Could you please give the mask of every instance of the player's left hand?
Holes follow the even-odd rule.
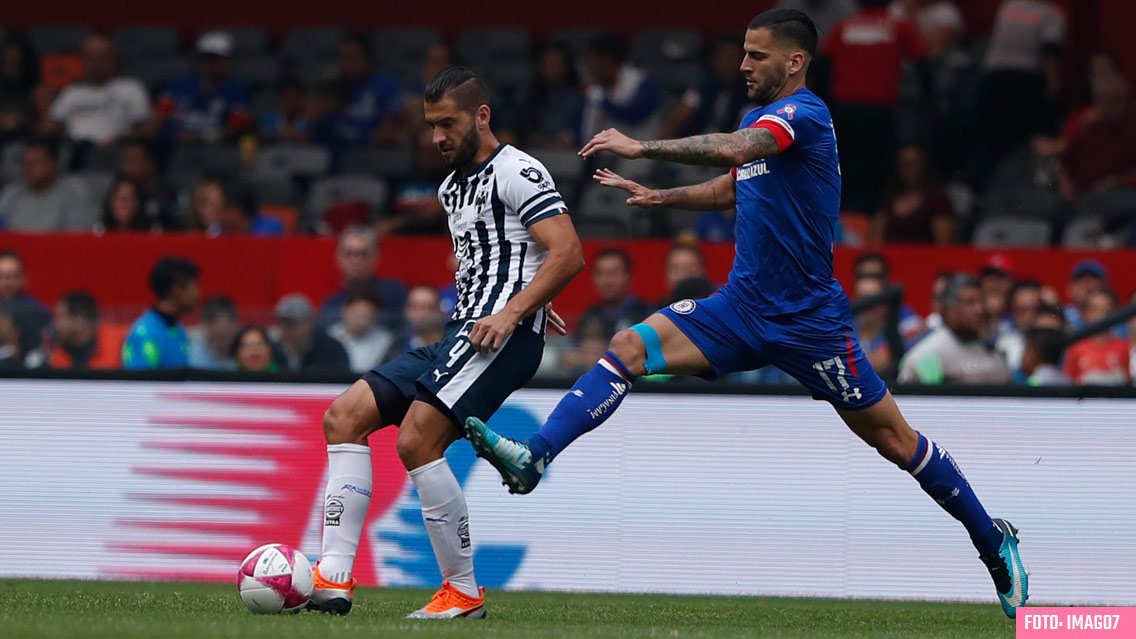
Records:
[[[497,313],[483,318],[476,322],[469,336],[470,343],[478,353],[497,352],[505,343],[514,331],[519,323],[519,319],[506,308]]]
[[[614,129],[607,129],[597,134],[583,147],[579,153],[583,158],[588,158],[601,151],[607,151],[624,158],[635,159],[641,158],[644,152],[643,143],[627,136]]]
[[[562,317],[552,309],[552,303],[546,304],[544,309],[548,318],[548,328],[563,336],[567,336],[566,324]]]

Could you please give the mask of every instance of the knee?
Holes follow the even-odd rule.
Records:
[[[365,440],[366,433],[361,431],[354,422],[349,411],[343,409],[338,402],[333,402],[324,414],[322,423],[325,439],[328,444],[361,443],[360,439]]]
[[[616,333],[610,341],[609,350],[614,354],[636,375],[640,375],[644,372],[643,367],[646,357],[642,338],[634,331],[630,329],[625,329]]]
[[[408,470],[412,470],[441,457],[443,451],[436,451],[422,432],[411,423],[404,423],[399,429],[396,444],[397,453],[404,466]]]

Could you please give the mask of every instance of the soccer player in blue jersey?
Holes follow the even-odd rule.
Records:
[[[637,141],[611,129],[599,133],[581,149],[586,158],[604,151],[629,159],[643,158],[730,168],[730,172],[700,185],[655,191],[603,169],[595,173],[598,183],[628,191],[628,205],[705,211],[737,205],[736,256],[726,285],[711,298],[679,301],[614,336],[604,357],[566,394],[539,431],[524,443],[501,437],[475,418],[467,419],[466,434],[477,452],[495,466],[513,493],[533,491],[547,465],[574,440],[600,425],[616,410],[640,375],[662,373],[710,377],[773,365],[794,376],[817,398],[830,402],[851,430],[888,460],[910,473],[930,496],[964,526],[993,579],[1004,612],[1012,619],[1028,597],[1028,578],[1018,552],[1017,531],[1007,520],[991,519],[949,453],[907,424],[883,381],[872,368],[852,332],[850,304],[832,273],[832,246],[838,219],[841,183],[836,140],[828,107],[806,87],[806,73],[817,48],[818,30],[808,15],[792,10],[770,10],[755,17],[747,27],[742,65],[749,96],[759,107],[747,114],[736,132],[661,141]]]

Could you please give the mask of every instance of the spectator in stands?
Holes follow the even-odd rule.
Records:
[[[349,357],[342,345],[317,326],[313,307],[306,297],[300,294],[288,294],[279,301],[275,309],[275,315],[279,330],[279,348],[276,360],[281,369],[304,373],[347,373],[350,369]]]
[[[208,299],[203,303],[199,312],[199,326],[190,333],[189,367],[206,370],[231,370],[234,366],[234,361],[231,353],[234,342],[241,327],[239,311],[234,301],[228,295],[217,295]]]
[[[1023,280],[1014,284],[1008,296],[1009,321],[1003,323],[996,336],[995,346],[1004,356],[1011,371],[1021,371],[1027,375],[1022,362],[1027,340],[1027,334],[1035,325],[1038,308],[1041,304],[1042,284],[1035,280]]]
[[[876,244],[895,243],[948,245],[953,241],[955,217],[954,207],[948,195],[930,175],[923,149],[916,145],[908,145],[901,148],[897,155],[897,172],[892,186],[884,199],[883,208],[876,214],[872,230],[872,242]]]
[[[310,125],[307,95],[303,84],[295,78],[288,78],[281,83],[276,97],[276,109],[261,116],[259,123],[259,136],[263,142],[305,143],[310,140]]]
[[[436,288],[426,285],[417,285],[408,292],[405,313],[407,328],[406,349],[413,349],[432,344],[443,338],[447,317],[442,310],[441,298]]]
[[[1003,357],[989,348],[985,340],[989,321],[982,303],[981,292],[977,281],[972,275],[954,275],[948,282],[940,298],[943,315],[943,325],[925,337],[904,356],[900,363],[898,379],[900,383],[938,384],[947,383],[978,384],[1007,384],[1013,379]]]
[[[346,301],[342,320],[328,329],[328,334],[339,342],[347,353],[351,371],[360,374],[367,372],[400,351],[397,347],[397,335],[391,331],[378,325],[377,320],[382,305],[379,297],[371,287],[363,286],[349,290]]]
[[[346,38],[340,45],[336,72],[331,88],[335,93],[337,108],[323,115],[313,132],[313,140],[327,146],[337,158],[349,150],[377,143],[395,144],[406,140],[406,116],[399,82],[393,77],[374,71],[371,61],[368,43],[365,36],[358,34]]]
[[[1033,135],[1053,128],[1052,103],[1059,87],[1058,54],[1063,37],[1065,18],[1054,0],[1004,0],[999,9],[991,36],[976,97],[977,129],[973,132],[977,142],[975,153],[974,184],[981,191],[1001,160],[1017,149],[1025,145]]]
[[[885,303],[862,310],[854,316],[853,326],[860,344],[872,367],[882,376],[889,377],[894,373],[895,358],[890,345],[887,330],[888,309]],[[859,300],[881,294],[886,290],[888,284],[879,276],[865,276],[855,280],[853,291],[853,300]]]
[[[888,10],[892,15],[910,20],[918,27],[930,57],[934,58],[939,56],[956,45],[965,33],[965,22],[962,14],[951,0],[894,0]]]
[[[688,281],[694,279],[706,281],[712,293],[715,287],[707,281],[705,267],[705,257],[695,244],[676,244],[667,251],[664,264],[664,276],[668,293],[656,306],[660,308],[682,299],[686,299],[690,296],[679,297],[681,284],[687,282],[683,289],[692,285]],[[698,296],[692,299],[700,298],[705,296]]]
[[[24,367],[21,346],[21,336],[20,332],[8,303],[0,300],[0,371],[20,369]]]
[[[855,0],[778,0],[772,8],[797,10],[809,15],[820,29],[820,35],[822,39],[826,37],[838,23],[852,15],[857,11],[857,4]]]
[[[1058,330],[1050,328],[1030,328],[1026,334],[1021,368],[1030,386],[1068,386],[1072,383],[1063,373],[1060,366],[1065,336]]]
[[[151,106],[148,92],[142,82],[135,78],[116,76],[117,62],[112,40],[107,35],[95,34],[88,37],[83,46],[82,54],[85,78],[64,88],[52,104],[48,120],[44,124],[45,131],[50,134],[64,133],[68,139],[78,142],[86,142],[102,145],[113,144],[128,135],[143,135],[151,118]]]
[[[202,34],[196,45],[199,61],[198,71],[172,81],[159,99],[156,110],[161,129],[160,134],[163,142],[214,142],[233,137],[249,129],[252,123],[248,111],[248,91],[244,82],[231,77],[232,38],[228,33],[213,31]]]
[[[1003,253],[996,253],[990,257],[979,273],[979,284],[981,289],[984,308],[991,324],[989,335],[996,338],[1010,322],[1008,307],[1009,295],[1015,283],[1014,273],[1016,269],[1013,261]]]
[[[650,313],[650,307],[629,291],[633,272],[632,261],[627,252],[621,249],[609,248],[599,251],[592,260],[592,279],[595,291],[599,298],[599,302],[587,309],[580,320],[581,326],[590,321],[602,321],[609,340],[612,335],[641,321]]]
[[[589,75],[589,84],[585,93],[585,103],[582,119],[581,139],[589,139],[598,132],[613,127],[634,138],[650,138],[656,134],[659,124],[659,109],[662,99],[661,89],[655,79],[641,69],[625,61],[626,48],[622,39],[616,34],[608,33],[597,36],[590,44],[585,59]]]
[[[40,71],[38,59],[32,47],[23,39],[10,35],[0,46],[0,147],[11,141],[25,137],[37,123],[32,97],[34,91],[40,81]]]
[[[106,196],[101,219],[95,226],[95,234],[145,231],[152,229],[152,223],[143,209],[143,202],[141,198],[141,189],[136,183],[126,178],[120,177],[113,183]]]
[[[321,327],[329,327],[341,321],[349,289],[364,283],[371,287],[379,296],[384,310],[379,317],[379,323],[391,330],[401,330],[402,312],[406,299],[406,287],[397,280],[378,277],[376,271],[380,258],[380,251],[375,232],[371,228],[357,226],[348,228],[340,234],[336,254],[336,265],[342,277],[342,288],[324,300],[320,310],[319,318]]]
[[[0,227],[10,231],[29,232],[72,231],[88,232],[93,228],[98,216],[97,206],[87,188],[74,177],[60,175],[57,143],[44,137],[27,141],[23,150],[20,182],[9,183],[0,193]]]
[[[229,357],[233,361],[235,370],[243,372],[277,372],[280,368],[273,360],[272,342],[264,328],[257,326],[245,326],[238,331],[228,350]]]
[[[51,315],[45,306],[26,291],[27,283],[26,268],[23,258],[15,251],[0,251],[0,303],[5,304],[16,325],[21,338],[20,351],[27,354],[38,348],[41,342],[44,331],[51,319]]]
[[[277,219],[264,215],[254,192],[250,188],[238,192],[235,202],[227,208],[222,225],[222,233],[232,235],[273,236],[285,235],[286,231],[284,223]]]
[[[432,141],[432,130],[423,126],[415,136],[416,143],[415,152],[416,169],[412,176],[395,183],[387,215],[376,223],[376,229],[380,237],[392,234],[440,234],[447,231],[447,219],[438,197],[438,190],[449,172]]]
[[[224,187],[219,180],[207,179],[198,184],[194,189],[190,198],[189,207],[184,216],[192,230],[203,233],[210,237],[219,236],[223,231],[223,225],[229,213],[229,205]]]
[[[564,44],[553,42],[544,45],[537,55],[537,63],[532,82],[513,103],[517,106],[505,117],[508,124],[501,137],[511,143],[537,147],[552,147],[575,151],[580,145],[580,126],[584,103],[584,97],[580,88],[580,80],[570,51]]]
[[[56,305],[53,316],[51,350],[48,362],[51,368],[77,370],[109,370],[121,368],[124,331],[118,327],[100,323],[100,312],[95,298],[89,293],[77,291],[65,294]]]
[[[891,175],[896,147],[896,108],[901,71],[906,60],[915,62],[924,95],[930,95],[932,87],[930,68],[926,62],[927,52],[916,26],[906,19],[889,16],[887,9],[888,0],[860,0],[860,11],[835,26],[822,46],[823,66],[828,67],[833,118],[839,138],[843,187],[842,210],[872,213],[880,206],[884,176]]]
[[[1094,259],[1085,259],[1076,263],[1072,270],[1066,293],[1068,301],[1065,310],[1066,319],[1071,328],[1078,329],[1083,325],[1082,314],[1085,305],[1090,295],[1094,292],[1108,288],[1109,273],[1102,263]]]
[[[1038,307],[1032,328],[1047,328],[1060,331],[1063,335],[1066,333],[1068,326],[1064,312],[1060,305],[1043,302]]]
[[[1100,385],[1115,386],[1128,384],[1130,380],[1129,361],[1130,355],[1127,341],[1114,335],[1107,328],[1094,335],[1077,342],[1069,347],[1066,353],[1064,364],[1064,374],[1073,382],[1080,385]],[[1102,288],[1089,294],[1084,305],[1082,317],[1086,326],[1096,323],[1115,310],[1117,300],[1115,294],[1109,288]]]
[[[1113,75],[1094,82],[1093,119],[1083,123],[1067,142],[1061,162],[1059,181],[1064,198],[1071,200],[1085,192],[1114,192],[1124,189],[1130,190],[1136,188],[1136,115],[1131,106],[1128,82],[1121,75]]]
[[[128,140],[122,144],[122,156],[119,172],[122,177],[132,181],[139,187],[143,210],[151,229],[174,230],[184,228],[185,224],[177,203],[178,195],[177,190],[162,183],[159,171],[156,153],[152,142],[136,138]]]
[[[667,117],[657,137],[667,139],[702,134],[732,131],[736,129],[744,113],[752,107],[747,95],[746,85],[738,64],[744,55],[741,38],[735,35],[721,37],[715,44],[709,67],[701,84],[686,91],[679,102]]]
[[[123,364],[125,369],[161,369],[184,368],[188,366],[189,343],[187,334],[180,319],[193,311],[197,305],[199,294],[198,279],[200,271],[193,262],[179,257],[163,257],[156,264],[149,274],[149,286],[156,299],[155,304],[142,315],[132,326],[125,342],[122,355]]]
[[[423,95],[425,88],[437,73],[446,68],[454,65],[452,51],[449,45],[444,42],[439,41],[428,46],[425,53],[425,60],[422,66],[418,81],[414,82],[405,92],[405,111],[410,122],[409,129],[418,130],[425,125]],[[499,115],[495,115],[495,122],[499,119]]]
[[[858,256],[854,264],[854,275],[855,279],[872,276],[881,278],[888,288],[895,285],[890,279],[890,266],[883,254],[872,252],[865,252]],[[909,348],[924,335],[926,328],[920,315],[909,305],[905,303],[901,303],[898,313],[898,330],[904,342],[905,346]]]
[[[932,331],[942,326],[942,309],[939,300],[944,289],[948,281],[953,277],[954,273],[950,271],[942,271],[937,273],[931,288],[931,302],[930,300],[931,311],[926,318],[924,322],[925,330]]]

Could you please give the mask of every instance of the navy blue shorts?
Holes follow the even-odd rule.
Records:
[[[384,425],[400,424],[413,400],[421,399],[430,403],[449,416],[460,426],[471,415],[487,421],[512,393],[528,383],[540,365],[544,347],[543,336],[535,332],[529,322],[522,322],[498,352],[477,353],[468,338],[476,319],[447,323],[443,339],[436,343],[409,351],[363,376],[374,392]]]
[[[679,328],[707,358],[715,371],[708,379],[729,373],[757,369],[771,364],[795,378],[809,390],[814,398],[827,401],[839,408],[860,409],[870,407],[882,399],[887,391],[886,385],[870,365],[857,340],[852,327],[850,306],[846,297],[818,307],[780,316],[761,316],[749,312],[728,293],[720,293],[702,300],[682,300],[658,311]]]

